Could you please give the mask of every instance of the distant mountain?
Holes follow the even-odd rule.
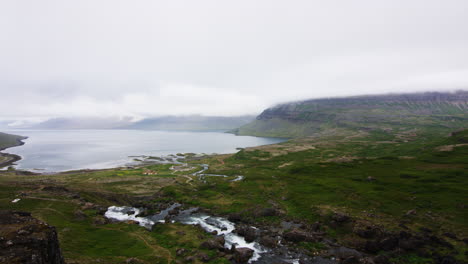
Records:
[[[53,118],[37,124],[27,127],[31,129],[79,129],[110,129],[129,125],[133,122],[131,117],[119,118],[106,118],[84,117],[80,117],[78,118]]]
[[[198,131],[221,130],[226,131],[234,129],[244,125],[254,120],[256,116],[242,116],[232,117],[210,116],[198,116],[168,116],[149,118],[137,121],[133,121],[131,117],[123,118],[93,118],[89,117],[71,118],[53,118],[40,123],[24,127],[28,129],[55,129],[59,130],[76,129],[123,129],[146,130],[193,131]]]
[[[360,96],[341,98],[316,99],[282,104],[266,109],[252,122],[232,131],[237,134],[244,135],[282,137],[300,137],[312,135],[316,133],[328,131],[332,129],[371,130],[380,129],[394,129],[423,127],[435,129],[443,127],[448,128],[468,128],[468,91],[461,91],[454,93],[432,93],[397,94],[370,96]]]
[[[198,131],[221,130],[226,131],[234,129],[244,125],[254,120],[255,116],[239,116],[233,117],[211,116],[164,116],[162,117],[148,118],[120,128],[127,129],[152,130],[187,131]]]

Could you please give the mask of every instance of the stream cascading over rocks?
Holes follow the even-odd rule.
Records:
[[[272,259],[278,259],[287,263],[298,263],[298,257],[289,255],[286,250],[279,256],[271,250],[261,245],[257,241],[247,242],[244,237],[239,235],[234,232],[236,228],[235,224],[227,219],[222,217],[211,216],[201,213],[197,213],[198,208],[192,208],[179,211],[177,215],[172,216],[170,221],[190,225],[198,225],[207,232],[211,233],[215,231],[218,235],[222,235],[225,240],[224,248],[230,249],[234,246],[237,248],[248,248],[253,250],[253,254],[248,263],[268,263]],[[113,206],[109,207],[105,214],[108,219],[119,221],[136,221],[141,226],[151,230],[152,226],[159,223],[164,224],[170,211],[182,205],[175,203],[158,214],[146,217],[141,217],[137,216],[142,212],[142,209],[131,207],[121,206],[123,207]]]

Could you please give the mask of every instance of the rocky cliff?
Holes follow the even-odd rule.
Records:
[[[468,126],[468,91],[460,91],[455,93],[430,93],[400,94],[318,99],[281,104],[265,110],[252,122],[240,128],[234,132],[243,135],[297,137],[309,135],[332,128],[361,129],[367,130],[379,127],[392,127],[415,126],[435,127],[439,126],[456,128]]]
[[[64,262],[61,252],[55,228],[31,216],[31,214],[26,212],[8,211],[0,211],[0,263],[19,264],[27,263],[28,264],[63,264]]]

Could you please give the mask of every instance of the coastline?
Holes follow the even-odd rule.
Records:
[[[22,157],[18,155],[14,154],[5,153],[1,152],[1,151],[5,150],[9,148],[21,146],[25,144],[26,143],[22,141],[26,139],[29,137],[19,136],[18,137],[16,140],[17,145],[7,146],[9,147],[0,148],[0,164],[0,168],[3,168],[9,166],[18,161],[22,159]]]

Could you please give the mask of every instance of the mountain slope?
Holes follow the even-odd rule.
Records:
[[[24,144],[20,141],[27,138],[26,137],[15,135],[4,133],[0,132],[0,150]]]
[[[244,135],[286,137],[299,137],[312,135],[316,133],[325,132],[331,129],[367,130],[405,128],[459,128],[468,127],[468,92],[464,91],[453,93],[425,93],[352,97],[342,98],[317,99],[283,104],[267,109],[252,122],[233,131],[237,134]]]
[[[164,117],[147,118],[122,128],[129,129],[158,130],[185,130],[196,131],[219,130],[230,130],[246,124],[254,120],[254,116],[221,117],[211,116],[162,116]]]
[[[132,123],[132,118],[128,117],[120,118],[110,118],[88,117],[81,117],[69,118],[61,117],[59,118],[53,118],[32,126],[27,127],[33,129],[75,129],[110,129],[114,128],[128,125]]]

